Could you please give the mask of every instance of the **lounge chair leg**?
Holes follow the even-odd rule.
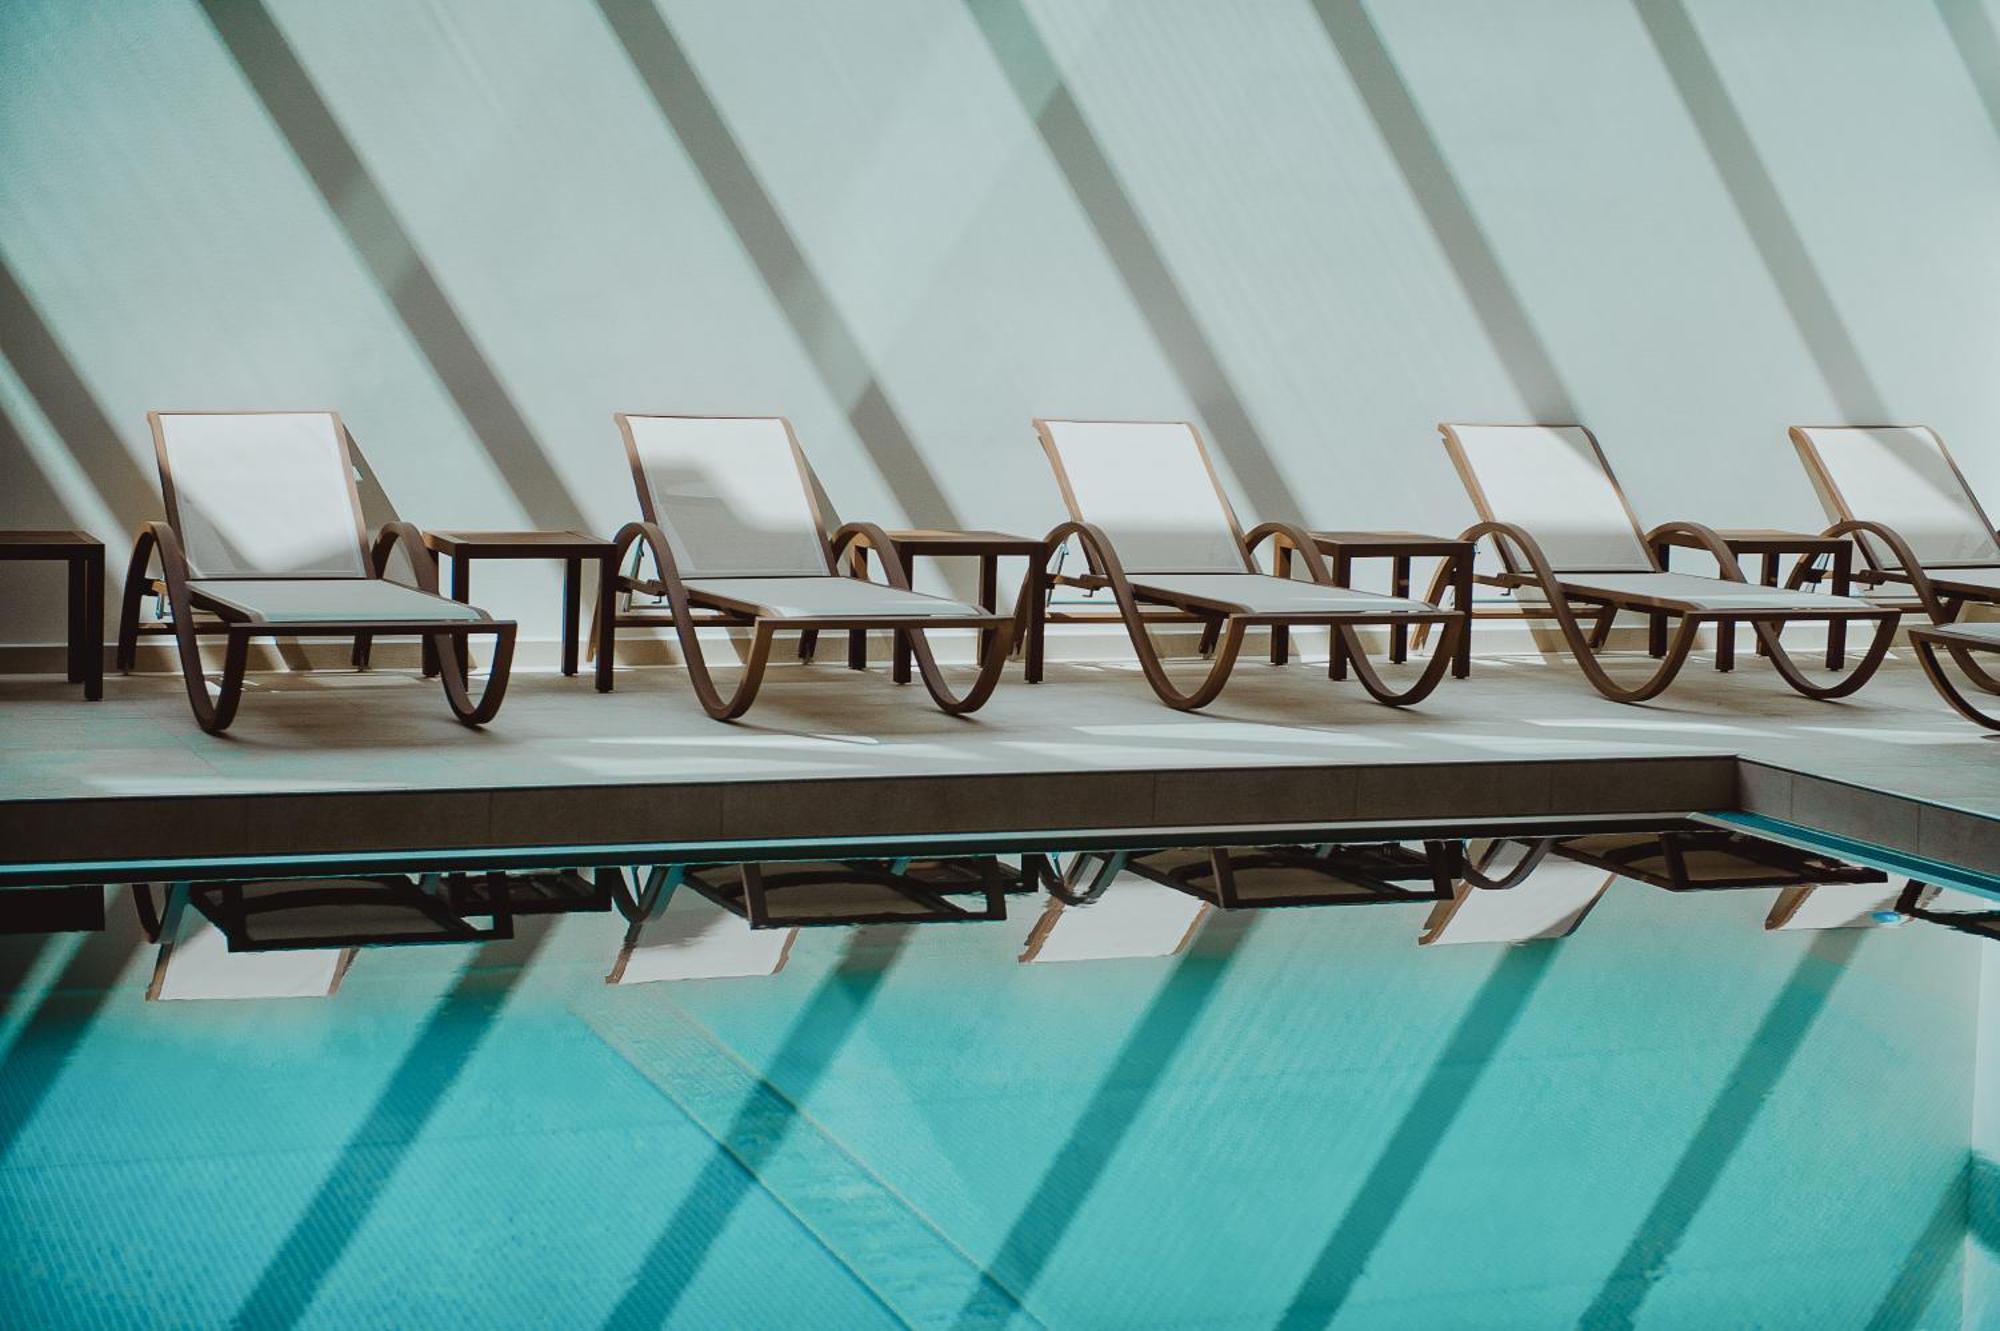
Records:
[[[810,664],[815,660],[818,638],[818,629],[807,629],[800,632],[797,648],[797,658],[800,662]]]
[[[512,623],[502,623],[491,628],[495,641],[487,685],[475,705],[469,693],[469,647],[463,640],[470,636],[469,631],[429,635],[443,668],[440,673],[448,703],[457,719],[469,726],[482,726],[498,713],[510,681],[516,629]]]
[[[350,661],[353,668],[359,671],[367,671],[370,667],[372,652],[372,634],[360,633],[355,635],[350,655]]]
[[[114,662],[116,669],[122,673],[131,671],[136,666],[136,647],[141,604],[152,582],[146,573],[157,539],[150,529],[144,529],[138,535],[128,568],[121,603]]]
[[[1221,621],[1216,619],[1205,620],[1198,648],[1199,655],[1205,659],[1211,657],[1215,650],[1221,631]]]
[[[1589,644],[1593,650],[1602,649],[1608,639],[1615,622],[1617,611],[1615,606],[1605,605],[1597,616],[1589,640]]]
[[[1432,693],[1456,658],[1459,635],[1465,631],[1465,620],[1454,618],[1443,623],[1435,650],[1425,668],[1414,683],[1400,692],[1391,689],[1374,668],[1352,628],[1345,625],[1336,625],[1332,630],[1333,637],[1344,644],[1356,674],[1363,686],[1376,701],[1392,706],[1407,706],[1421,701]]]
[[[1763,621],[1752,621],[1752,625],[1773,666],[1788,685],[1801,695],[1818,700],[1830,700],[1848,696],[1864,685],[1879,669],[1893,640],[1899,617],[1898,612],[1890,611],[1877,616],[1876,632],[1867,649],[1849,672],[1832,684],[1822,685],[1809,680],[1797,667],[1790,654],[1781,644],[1775,627]]]
[[[1936,654],[1936,644],[1920,639],[1912,639],[1920,666],[1940,696],[1959,714],[1983,728],[2000,732],[2000,716],[1990,716],[1979,709],[1960,690],[1946,673]],[[1955,645],[1951,648],[1954,659],[1961,667],[1968,665],[1969,653]],[[1986,672],[1979,670],[1977,674],[1984,676]]]
[[[937,666],[924,629],[898,630],[899,639],[907,637],[909,647],[927,690],[938,707],[948,715],[964,715],[977,710],[987,701],[1002,676],[1011,655],[1016,624],[1011,621],[989,632],[979,670],[971,687],[962,697],[953,695]]]
[[[1715,656],[1715,671],[1726,673],[1734,670],[1735,642],[1735,620],[1721,620],[1716,622],[1715,629],[1717,636]]]

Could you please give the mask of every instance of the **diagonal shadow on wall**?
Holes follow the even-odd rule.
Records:
[[[1166,1073],[1217,992],[1243,938],[1256,921],[1256,916],[1212,918],[1187,953],[1177,961],[1144,1011],[1139,1016],[1030,1197],[1013,1222],[990,1263],[991,1286],[976,1290],[959,1314],[956,1325],[966,1329],[1000,1324],[1009,1310],[994,1303],[994,1292],[1004,1289],[1023,1302],[1045,1270]]]
[[[666,18],[651,0],[598,0],[599,8],[661,114],[687,154],[794,333],[827,393],[846,409],[848,421],[912,523],[957,526],[957,515],[890,400],[859,338],[792,234]]]
[[[642,1258],[623,1296],[602,1326],[626,1331],[657,1328],[670,1322],[681,1299],[740,1204],[759,1184],[756,1171],[780,1149],[799,1116],[798,1105],[822,1079],[864,1015],[908,939],[907,925],[879,931],[864,929],[850,938],[844,955],[803,1006],[752,1094],[746,1097],[700,1172]],[[879,1300],[870,1286],[857,1280],[862,1289]],[[884,1303],[885,1315],[896,1316]]]
[[[157,515],[161,502],[153,478],[124,447],[113,425],[8,264],[0,261],[0,344],[10,365],[111,513],[129,530]]]
[[[1862,941],[1864,930],[1830,931],[1812,942],[1772,1003],[1625,1250],[1580,1321],[1596,1331],[1631,1327],[1645,1299],[1668,1272],[1669,1263],[1800,1047]]]
[[[1272,453],[1160,250],[1062,74],[1060,67],[1020,0],[964,0],[1000,70],[1021,103],[1177,379],[1212,427],[1212,443],[1225,457],[1260,519],[1295,519],[1301,512],[1273,459]]]
[[[1287,1328],[1321,1327],[1333,1319],[1345,1303],[1392,1224],[1556,956],[1561,944],[1552,940],[1511,946],[1473,996],[1405,1113],[1296,1290],[1280,1324]]]
[[[1996,133],[2000,135],[2000,37],[1990,13],[1981,0],[1935,0],[1936,6]]]
[[[369,173],[296,54],[260,0],[200,0],[203,11],[358,256],[397,313],[409,335],[526,514],[540,527],[587,529],[579,505],[402,224],[378,182]]]
[[[1360,0],[1314,0],[1312,7],[1455,276],[1496,355],[1531,418],[1546,421],[1576,420],[1580,416],[1551,354],[1449,166],[1410,89]]]
[[[452,1089],[560,917],[516,918],[517,938],[482,944],[433,1010],[320,1185],[238,1309],[232,1323],[247,1328],[285,1327],[298,1324],[392,1182],[400,1165]]]
[[[1682,0],[1634,0],[1638,15],[1718,174],[1792,321],[1839,409],[1854,423],[1879,423],[1891,417],[1884,400],[1777,186]]]

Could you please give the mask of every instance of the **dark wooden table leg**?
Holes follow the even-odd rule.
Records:
[[[73,555],[65,560],[67,577],[66,680],[71,683],[81,683],[84,678],[82,655],[84,605],[87,576],[84,560],[80,557]]]
[[[983,555],[979,557],[978,580],[978,605],[991,613],[997,606],[998,557],[993,555]],[[978,660],[983,662],[991,646],[994,630],[980,630],[978,637]]]
[[[1270,628],[1270,664],[1279,666],[1286,665],[1289,657],[1289,627],[1278,623]],[[1288,578],[1291,572],[1292,556],[1290,547],[1274,539],[1274,575],[1280,578]]]
[[[101,700],[103,689],[104,556],[101,548],[89,552],[84,559],[84,600],[80,639],[78,647],[86,700]]]
[[[1474,577],[1474,555],[1468,552],[1455,556],[1456,562],[1454,577],[1455,607],[1463,615],[1452,673],[1455,678],[1467,678],[1471,674]]]
[[[912,656],[909,637],[902,629],[892,629],[892,678],[895,683],[907,684],[912,678]],[[906,572],[912,571],[913,560],[907,558],[903,560]]]
[[[564,569],[562,642],[562,675],[573,677],[578,671],[582,561],[580,557],[565,558]]]
[[[1777,586],[1778,565],[1780,556],[1775,552],[1768,552],[1763,555],[1760,578],[1761,585],[1774,588]],[[1755,652],[1760,657],[1769,655],[1760,634],[1755,641]],[[1782,621],[1774,626],[1774,631],[1782,631]]]
[[[818,629],[805,629],[800,632],[797,651],[797,660],[809,664],[815,659],[818,639]]]
[[[1835,596],[1850,596],[1852,574],[1851,547],[1844,545],[1833,554],[1831,561],[1831,591]],[[1829,621],[1826,663],[1829,670],[1843,669],[1846,637],[1846,622],[1843,618]]]
[[[867,630],[855,629],[848,632],[847,666],[852,670],[865,670],[867,665]],[[855,576],[865,579],[867,574],[867,555],[865,547],[858,544],[851,548],[851,566]]]
[[[599,560],[595,644],[596,690],[609,693],[614,688],[615,622],[617,599],[617,563],[614,556],[607,554]]]
[[[1668,618],[1664,613],[1653,612],[1648,615],[1648,655],[1654,659],[1663,659],[1667,650]],[[1663,541],[1652,546],[1659,567],[1662,572],[1670,571],[1670,546]]]
[[[1328,678],[1343,681],[1348,676],[1347,653],[1343,637],[1337,627],[1329,626],[1329,659]],[[1335,585],[1343,587],[1350,586],[1351,568],[1351,557],[1343,550],[1333,556],[1332,574]]]
[[[1717,637],[1715,668],[1718,672],[1730,672],[1734,668],[1736,620],[1723,619],[1715,622]]]
[[[464,604],[470,604],[470,569],[471,559],[462,552],[452,556],[451,599]],[[453,653],[459,674],[463,676],[470,668],[470,658],[468,634],[458,633],[450,635]]]
[[[1023,589],[1027,597],[1025,664],[1025,678],[1027,683],[1038,684],[1043,680],[1046,621],[1046,604],[1048,592],[1045,563],[1048,551],[1031,558]]]
[[[1401,599],[1408,599],[1412,558],[1405,555],[1397,555],[1392,560],[1392,595]],[[1399,665],[1407,661],[1409,628],[1405,623],[1396,622],[1390,628],[1390,661]]]

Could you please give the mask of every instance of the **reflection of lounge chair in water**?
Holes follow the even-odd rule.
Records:
[[[619,561],[640,546],[652,558],[654,577],[621,574],[618,591],[665,598],[664,612],[626,609],[598,627],[598,651],[613,652],[618,627],[672,627],[698,698],[709,716],[731,720],[748,711],[763,680],[774,637],[780,631],[891,630],[907,639],[928,692],[941,709],[953,715],[973,712],[987,701],[1005,665],[1015,633],[1013,617],[914,590],[893,546],[875,524],[850,523],[829,536],[818,508],[812,473],[786,419],[776,419],[617,414],[643,516],[617,536]],[[936,665],[926,635],[932,629],[992,630],[979,671],[964,694],[954,694]],[[702,627],[744,627],[752,631],[739,680],[727,695],[716,686],[697,633]],[[852,545],[870,546],[888,581],[887,585],[839,572]]]
[[[1601,868],[1549,857],[1549,841],[1517,842],[1495,841],[1470,843],[1450,900],[1433,909],[1419,937],[1419,944],[1513,943],[1566,937],[1575,931],[1616,878]]]
[[[1398,705],[1419,702],[1436,687],[1465,627],[1465,616],[1424,602],[1336,586],[1311,536],[1288,524],[1268,523],[1245,536],[1192,423],[1037,420],[1035,424],[1072,518],[1049,535],[1051,550],[1072,539],[1081,545],[1089,571],[1058,576],[1056,584],[1110,592],[1146,678],[1162,701],[1177,709],[1194,710],[1214,701],[1231,674],[1247,628],[1321,626],[1339,636],[1362,684],[1378,701]],[[1377,674],[1354,634],[1357,628],[1399,624],[1444,628],[1434,658],[1409,686],[1399,692]],[[1216,646],[1204,679],[1184,692],[1168,675],[1146,625],[1161,611],[1205,622]],[[1301,581],[1260,572],[1253,548],[1267,537],[1286,544],[1311,578]]]
[[[1694,522],[1669,522],[1653,532],[1689,535],[1716,560],[1723,577],[1663,571],[1590,431],[1579,425],[1443,424],[1445,445],[1481,519],[1463,538],[1494,542],[1503,571],[1479,577],[1481,583],[1533,594],[1545,600],[1576,663],[1596,690],[1613,701],[1642,702],[1663,692],[1683,667],[1703,625],[1729,634],[1739,621],[1751,624],[1766,654],[1788,686],[1806,697],[1832,700],[1859,689],[1880,666],[1894,633],[1898,613],[1860,600],[1764,586],[1748,581],[1720,535]],[[1783,626],[1794,621],[1844,623],[1873,619],[1877,631],[1867,650],[1846,674],[1823,683],[1805,676],[1778,639]],[[1614,679],[1598,656],[1618,612],[1640,613],[1652,623],[1653,655],[1663,658],[1645,679],[1629,685]],[[1587,630],[1580,619],[1587,612],[1595,621]]]

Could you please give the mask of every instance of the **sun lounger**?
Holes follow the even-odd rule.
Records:
[[[1751,623],[1774,667],[1793,690],[1818,700],[1843,697],[1861,687],[1878,670],[1894,634],[1898,612],[1866,601],[1752,584],[1719,534],[1693,522],[1668,523],[1651,534],[1675,531],[1692,535],[1716,559],[1722,577],[1662,571],[1592,434],[1580,425],[1444,424],[1439,429],[1481,520],[1462,538],[1493,541],[1503,570],[1479,581],[1544,597],[1572,655],[1592,686],[1612,701],[1641,702],[1661,694],[1685,665],[1699,629],[1710,624],[1727,633],[1739,622]],[[1873,620],[1877,631],[1868,649],[1846,674],[1824,683],[1811,679],[1796,665],[1779,640],[1781,627],[1792,622]],[[1612,676],[1598,655],[1614,615],[1627,610],[1679,623],[1658,664],[1642,682],[1627,686]],[[1596,616],[1592,631],[1580,622],[1584,611]]]
[[[1340,637],[1363,685],[1378,701],[1398,706],[1419,702],[1438,685],[1463,630],[1465,615],[1424,602],[1336,586],[1311,536],[1288,523],[1266,523],[1246,535],[1221,487],[1197,429],[1188,422],[1093,421],[1037,419],[1034,423],[1072,518],[1049,534],[1051,550],[1073,539],[1083,548],[1089,571],[1054,577],[1053,583],[1110,592],[1147,680],[1164,703],[1179,710],[1196,710],[1214,700],[1230,676],[1249,627],[1325,626]],[[1354,633],[1357,628],[1400,624],[1443,627],[1433,658],[1410,686],[1397,691],[1377,673]],[[1170,677],[1149,632],[1147,606],[1208,624],[1214,652],[1202,682],[1185,691]],[[1258,570],[1253,549],[1267,538],[1285,544],[1310,580],[1280,578]]]
[[[619,561],[641,546],[652,556],[655,576],[621,575],[619,591],[665,598],[665,614],[629,607],[599,627],[599,651],[612,652],[618,627],[672,627],[698,697],[710,717],[731,721],[748,711],[762,682],[777,632],[886,629],[907,637],[927,689],[940,708],[953,716],[974,711],[988,699],[1005,665],[1014,638],[1014,618],[957,601],[914,591],[892,544],[874,523],[849,523],[829,536],[817,505],[810,468],[787,420],[775,417],[705,417],[618,413],[617,417],[637,490],[642,519],[627,525],[617,537]],[[925,634],[939,628],[992,630],[978,673],[964,694],[955,694],[937,666]],[[704,627],[744,627],[751,631],[741,676],[728,694],[717,687],[697,632]],[[859,543],[871,548],[888,584],[842,574],[849,548]]]
[[[344,425],[334,412],[150,412],[167,519],[144,525],[135,544],[121,610],[117,663],[122,671],[135,666],[142,600],[149,592],[163,594],[172,611],[170,623],[190,703],[201,728],[217,735],[230,725],[241,699],[249,641],[260,637],[420,635],[438,662],[448,703],[459,720],[476,727],[494,718],[506,693],[516,625],[437,594],[433,559],[409,523],[387,523],[368,544]],[[476,704],[470,695],[466,638],[477,635],[495,639],[488,684]],[[199,648],[202,636],[225,637],[219,686],[211,697]],[[419,585],[409,586],[383,577],[390,553],[401,544]]]

